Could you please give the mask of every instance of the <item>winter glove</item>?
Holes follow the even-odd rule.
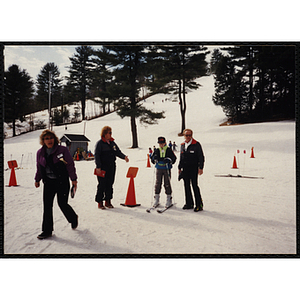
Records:
[[[154,164],[156,164],[158,160],[158,159],[157,155],[153,155],[151,158],[151,162]]]
[[[183,172],[182,170],[179,174],[178,179],[179,182],[182,178],[183,180]]]
[[[171,158],[167,157],[165,158],[164,158],[163,162],[167,164],[172,164],[172,162]]]

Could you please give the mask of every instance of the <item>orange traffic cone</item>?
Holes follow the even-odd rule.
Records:
[[[234,156],[234,159],[232,169],[238,169],[236,160],[236,156]]]
[[[136,204],[136,197],[135,192],[134,179],[136,176],[138,169],[138,168],[131,167],[129,169],[126,177],[129,177],[130,179],[126,198],[125,203],[120,205],[125,206],[131,207],[140,206],[140,204]]]
[[[15,172],[15,168],[13,168],[15,167],[11,168],[11,173],[10,177],[9,186],[17,186],[17,184]]]
[[[250,158],[255,158],[254,155],[254,149],[253,151],[254,147],[252,147],[251,150],[251,154]]]
[[[147,161],[147,168],[150,167],[151,167],[150,160],[150,156],[151,155],[147,154],[147,158],[148,156]]]
[[[77,152],[77,155],[76,160],[79,161],[79,154]]]
[[[133,177],[130,177],[130,181],[129,184],[126,198],[124,206],[135,207],[135,206],[139,206],[141,204],[136,204],[136,199],[135,190],[134,181]]]

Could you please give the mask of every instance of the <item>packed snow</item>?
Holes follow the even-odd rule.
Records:
[[[286,121],[230,126],[218,126],[226,119],[221,107],[213,105],[212,96],[214,91],[212,75],[198,79],[202,86],[198,90],[187,93],[186,127],[194,130],[194,138],[201,143],[205,156],[204,174],[199,177],[199,184],[204,204],[204,211],[198,212],[182,210],[184,203],[184,190],[182,181],[178,182],[177,169],[179,158],[179,152],[175,152],[177,160],[172,170],[173,201],[177,204],[161,215],[156,212],[147,213],[146,209],[151,206],[153,195],[155,170],[153,165],[147,168],[147,156],[149,147],[157,146],[157,137],[162,135],[179,146],[183,141],[183,137],[178,136],[181,126],[181,120],[178,101],[169,95],[159,94],[146,99],[144,105],[157,111],[164,110],[166,118],[158,121],[158,125],[144,126],[138,124],[139,149],[132,149],[130,122],[128,118],[122,119],[115,113],[92,120],[67,126],[67,131],[64,126],[58,126],[53,129],[60,138],[66,133],[85,134],[90,140],[89,149],[93,152],[103,126],[108,125],[112,127],[115,140],[122,152],[129,156],[129,163],[117,158],[117,171],[114,187],[113,209],[99,210],[95,201],[97,180],[93,173],[95,161],[75,161],[78,178],[78,189],[74,199],[69,198],[69,202],[79,216],[79,227],[73,231],[54,200],[54,235],[50,238],[42,241],[37,239],[37,235],[41,233],[43,184],[39,189],[34,187],[35,163],[35,154],[40,147],[39,138],[41,130],[6,139],[4,143],[4,161],[16,160],[20,168],[16,169],[17,186],[8,187],[11,170],[4,171],[5,186],[4,191],[4,254],[296,254],[296,198],[295,159],[295,121]],[[139,167],[137,176],[134,180],[137,207],[132,208],[121,206],[125,201],[129,180],[126,176],[129,167]],[[234,178],[214,176],[227,174],[238,175],[246,175],[260,178]],[[166,196],[162,187],[161,204],[165,204]],[[232,169],[234,156],[236,156],[238,169]],[[250,158],[252,146],[255,158]]]

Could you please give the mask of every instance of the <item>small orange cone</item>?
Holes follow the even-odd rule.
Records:
[[[15,172],[15,168],[12,168],[11,171],[10,179],[9,184],[9,186],[17,186],[17,184]]]
[[[17,160],[11,160],[13,161],[8,161],[8,165],[11,170],[10,180],[9,182],[9,186],[17,186],[17,184],[15,172],[15,168],[19,167],[18,166],[17,162],[15,161]]]
[[[77,152],[77,155],[76,160],[79,161],[79,154]]]
[[[250,158],[255,158],[254,153],[254,149],[253,151],[254,147],[252,147],[251,150],[251,154]]]
[[[126,199],[124,204],[120,204],[123,206],[126,206],[131,207],[140,206],[140,204],[136,204],[135,188],[134,183],[134,179],[136,176],[138,169],[139,168],[130,167],[129,169],[126,177],[129,177],[130,179]]]
[[[147,168],[151,167],[150,160],[150,156],[151,155],[147,154],[148,159],[147,160]]]
[[[234,156],[234,159],[232,169],[238,169],[236,160],[236,156]]]

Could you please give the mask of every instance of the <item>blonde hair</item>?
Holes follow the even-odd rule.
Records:
[[[53,131],[47,129],[45,130],[44,130],[40,136],[40,143],[43,147],[45,145],[44,140],[45,136],[49,135],[50,136],[54,138],[54,142],[55,144],[59,144],[60,142],[59,138],[56,135]]]
[[[104,126],[101,131],[101,137],[105,137],[106,134],[112,131],[112,128],[108,126]]]
[[[191,132],[191,136],[193,136],[193,131],[190,129],[185,129],[183,132],[184,135],[186,132],[186,131],[190,131]]]

